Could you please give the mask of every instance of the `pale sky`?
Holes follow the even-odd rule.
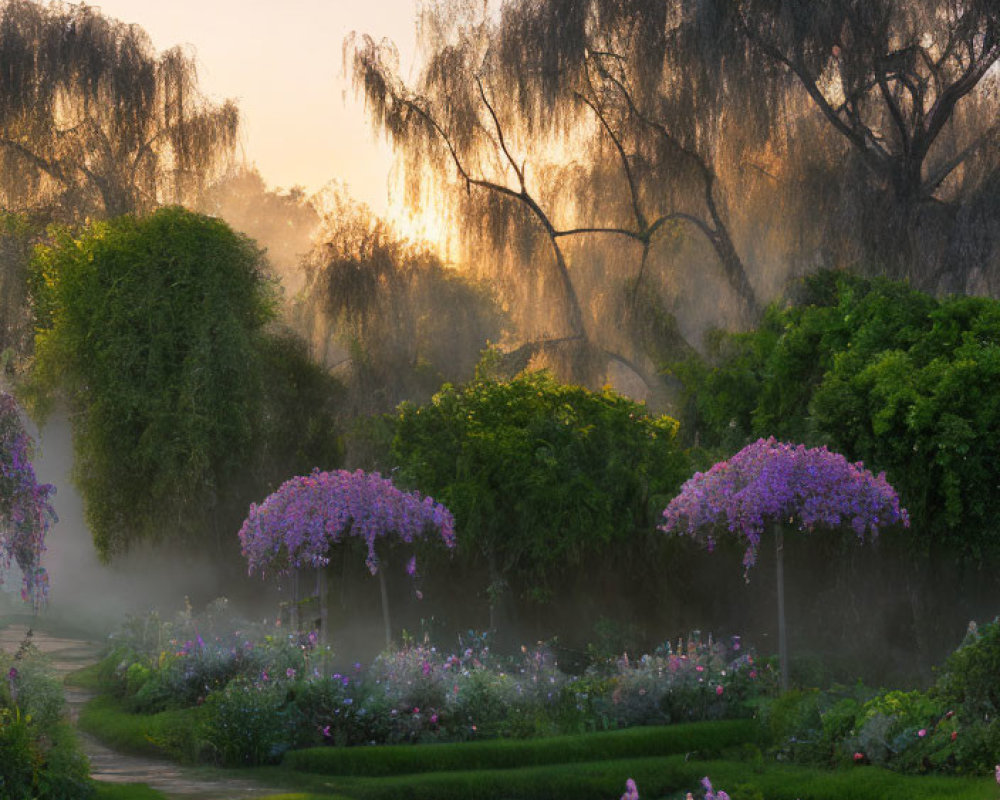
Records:
[[[377,142],[359,103],[354,101],[349,80],[342,75],[342,41],[352,30],[393,39],[399,47],[405,64],[412,62],[417,0],[283,0],[265,3],[258,0],[101,0],[92,4],[109,16],[144,27],[158,51],[180,44],[192,46],[198,62],[200,87],[212,100],[236,99],[243,115],[246,160],[255,163],[270,187],[302,186],[313,192],[335,178],[346,184],[352,196],[383,214],[387,207],[387,180],[390,163],[389,146]]]

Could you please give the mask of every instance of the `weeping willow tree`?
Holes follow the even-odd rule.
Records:
[[[445,266],[433,252],[402,239],[389,224],[372,214],[366,206],[353,202],[338,192],[325,197],[324,222],[313,249],[304,258],[305,286],[299,297],[296,315],[316,360],[344,378],[349,388],[349,416],[391,412],[402,400],[424,402],[446,382],[471,380],[483,350],[500,337],[503,315],[491,293],[483,286]]]
[[[725,205],[708,155],[698,150],[701,143],[641,107],[617,67],[613,74],[593,31],[596,9],[590,3],[508,3],[498,15],[473,3],[445,3],[426,5],[420,27],[426,54],[424,70],[413,88],[402,81],[393,44],[356,36],[346,42],[357,89],[364,93],[375,126],[387,133],[402,154],[407,172],[407,198],[415,207],[432,200],[451,213],[466,236],[468,261],[500,285],[505,302],[519,311],[522,337],[528,342],[515,356],[568,348],[584,375],[598,362],[614,362],[637,374],[651,390],[659,383],[637,322],[654,322],[669,339],[681,340],[655,292],[647,291],[649,263],[670,261],[679,239],[691,234],[714,253],[714,269],[745,318],[753,318],[760,304],[727,228]],[[596,250],[612,256],[593,261]]]
[[[946,273],[959,273],[956,288],[969,288],[969,255],[996,258],[997,224],[984,218],[983,203],[993,205],[998,175],[998,118],[996,62],[1000,59],[1000,6],[988,0],[840,0],[819,4],[793,0],[719,0],[699,5],[696,22],[714,33],[712,54],[720,66],[734,48],[750,49],[750,67],[779,71],[762,98],[772,102],[780,96],[801,115],[807,110],[820,121],[820,132],[842,145],[840,205],[851,209],[851,224],[868,246],[864,249],[897,275],[935,286]],[[985,253],[980,243],[986,228],[991,242]],[[970,215],[983,224],[978,231],[969,222]]]
[[[541,297],[563,309],[553,337],[593,340],[641,362],[650,353],[636,320],[656,317],[638,313],[640,297],[657,303],[685,288],[704,305],[730,306],[714,322],[750,322],[791,271],[869,263],[927,284],[959,269],[967,285],[970,259],[995,259],[991,203],[998,198],[996,99],[997,7],[993,3],[920,0],[837,0],[819,5],[801,0],[512,0],[495,8],[461,0],[426,3],[419,28],[424,50],[423,72],[411,87],[402,82],[393,45],[361,36],[347,42],[357,88],[365,95],[374,124],[394,141],[407,168],[407,197],[415,206],[434,198],[492,247],[498,267],[476,250],[477,260],[493,269],[511,304]]]
[[[212,104],[199,92],[194,59],[179,47],[157,54],[143,29],[114,20],[85,5],[42,4],[28,0],[8,0],[0,5],[0,195],[8,208],[51,204],[71,208],[79,214],[109,217],[153,207],[160,202],[181,202],[197,189],[235,144],[239,115],[234,103]]]

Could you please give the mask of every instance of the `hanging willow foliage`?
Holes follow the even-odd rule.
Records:
[[[643,284],[651,281],[667,310],[696,314],[715,309],[714,323],[749,321],[790,276],[820,267],[863,267],[911,278],[919,286],[1000,292],[1000,226],[991,212],[1000,182],[996,61],[1000,58],[1000,6],[986,0],[830,0],[513,0],[493,4],[460,0],[425,2],[419,28],[424,68],[413,84],[403,83],[392,44],[361,36],[346,41],[345,54],[376,127],[390,136],[406,168],[408,199],[413,203],[441,202],[465,237],[477,268],[510,290],[504,299],[517,307],[517,290],[558,314],[521,309],[525,339],[576,336],[642,361],[649,349],[607,323],[623,297],[650,296]]]
[[[71,204],[80,215],[112,216],[147,209],[161,202],[180,202],[196,190],[236,143],[239,117],[235,103],[211,104],[199,93],[194,58],[179,47],[158,55],[142,28],[116,21],[85,5],[42,4],[28,0],[8,0],[0,5],[0,192],[9,208],[58,200]]]

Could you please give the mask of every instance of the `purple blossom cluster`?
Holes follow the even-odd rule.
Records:
[[[8,570],[15,562],[22,572],[22,597],[37,607],[44,602],[48,589],[48,575],[39,563],[45,550],[45,537],[56,516],[50,500],[56,488],[49,484],[39,484],[31,461],[32,441],[24,429],[17,404],[11,395],[0,391],[0,572]]]
[[[907,511],[900,507],[899,497],[881,472],[877,477],[860,462],[851,464],[842,456],[823,447],[813,448],[778,442],[773,437],[750,444],[728,460],[717,463],[706,473],[696,473],[664,510],[660,530],[677,531],[705,541],[710,549],[714,547],[716,533],[724,529],[743,537],[747,543],[742,564],[748,570],[755,562],[761,536],[767,522],[796,524],[803,531],[819,527],[834,528],[849,524],[860,539],[876,536],[880,528],[900,522],[909,526]]]
[[[295,477],[287,481],[260,505],[253,504],[239,533],[243,555],[247,558],[250,573],[307,566],[322,567],[329,563],[331,546],[349,535],[362,538],[367,544],[366,564],[373,575],[378,571],[379,560],[376,550],[376,539],[393,534],[408,544],[421,537],[430,529],[437,530],[448,548],[455,546],[454,519],[449,510],[429,497],[403,492],[378,473],[314,470],[310,475]],[[411,559],[406,569],[412,575],[416,570],[416,559]]]

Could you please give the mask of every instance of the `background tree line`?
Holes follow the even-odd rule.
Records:
[[[957,618],[988,607],[994,596],[985,577],[997,557],[992,488],[995,302],[985,297],[938,298],[946,291],[986,295],[996,292],[996,76],[998,13],[990,3],[868,2],[807,3],[786,1],[516,0],[502,4],[427,2],[421,18],[424,69],[412,86],[399,79],[392,44],[357,35],[345,52],[375,121],[397,145],[412,206],[435,203],[454,237],[456,264],[403,237],[335,188],[320,197],[274,190],[234,159],[238,111],[203,99],[184,51],[155,52],[143,32],[83,7],[15,1],[0,4],[0,312],[7,368],[41,401],[61,397],[74,413],[78,476],[99,550],[109,559],[147,539],[226,550],[247,506],[296,471],[375,466],[453,505],[467,546],[455,562],[429,562],[427,605],[405,598],[410,628],[435,614],[458,626],[455,597],[475,596],[468,612],[479,619],[502,617],[535,636],[559,629],[580,645],[604,615],[619,622],[607,636],[650,636],[700,620],[736,631],[769,629],[768,564],[749,589],[715,562],[653,532],[657,510],[691,471],[763,434],[823,444],[889,473],[916,523],[906,540],[887,536],[879,558],[860,560],[846,541],[802,541],[789,553],[806,602],[789,624],[806,628],[811,617],[855,642],[839,655],[867,654],[883,673],[933,663],[952,642]],[[373,602],[357,580],[344,582],[342,609]],[[650,404],[650,411],[602,387],[607,381]],[[884,586],[893,599],[848,588]],[[229,219],[233,228],[176,204]],[[555,599],[574,599],[576,620]],[[794,277],[836,267],[800,285]],[[836,555],[843,568],[817,572]]]

